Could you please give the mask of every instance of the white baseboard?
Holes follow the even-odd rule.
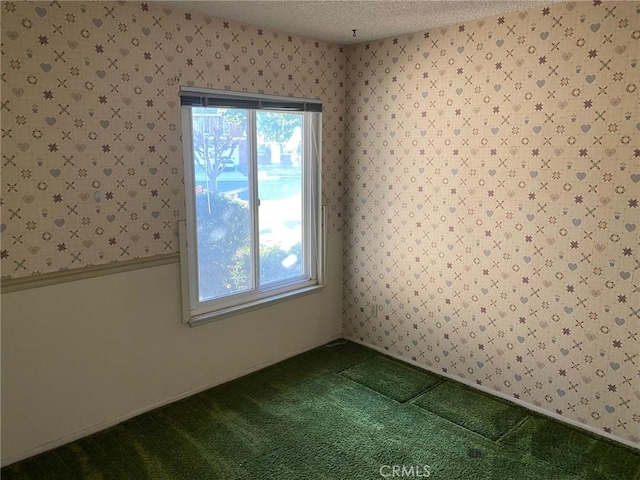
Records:
[[[288,354],[276,357],[267,361],[251,367],[237,374],[228,377],[222,380],[209,384],[184,392],[118,417],[91,426],[37,446],[26,451],[3,458],[0,462],[0,466],[3,467],[39,454],[96,433],[105,430],[137,416],[158,408],[180,400],[217,386],[244,376],[280,362],[287,359],[318,347],[342,337],[341,333],[330,336],[323,340],[306,346]]]
[[[380,347],[366,343],[358,339],[350,337],[342,337],[348,340],[354,342],[372,349],[401,361],[415,366],[419,368],[450,379],[494,396],[496,396],[530,410],[559,421],[622,444],[640,451],[640,445],[634,443],[630,441],[595,428],[572,419],[561,416],[553,412],[534,405],[482,385],[479,385],[468,380],[445,373],[436,370],[412,360],[390,352]]]

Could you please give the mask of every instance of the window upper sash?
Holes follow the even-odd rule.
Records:
[[[285,97],[266,95],[259,95],[223,90],[200,89],[191,87],[181,87],[180,96],[182,106],[201,107],[212,107],[245,109],[264,110],[274,110],[294,112],[322,112],[322,102],[318,100],[303,99],[294,97]]]

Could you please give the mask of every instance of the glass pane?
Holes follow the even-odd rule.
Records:
[[[303,241],[302,176],[302,137],[303,115],[298,113],[288,113],[256,111],[258,171],[258,195],[260,200],[259,215],[260,284],[262,285],[303,275],[303,262],[302,245]]]
[[[247,137],[248,115],[246,110],[218,108],[192,108],[193,129],[196,222],[197,227],[198,284],[199,300],[204,301],[252,289],[250,236],[251,238],[251,220],[249,204],[250,191],[248,174],[249,154]]]

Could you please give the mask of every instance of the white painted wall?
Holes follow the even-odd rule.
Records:
[[[341,234],[330,232],[327,288],[316,293],[194,328],[181,324],[179,265],[173,264],[17,292],[2,294],[2,427],[2,465],[8,464],[108,427],[150,409],[234,378],[327,342],[341,335],[342,261]]]

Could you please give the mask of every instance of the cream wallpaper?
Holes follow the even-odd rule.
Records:
[[[640,442],[640,238],[640,167],[639,118],[640,2],[571,2],[346,48],[346,110],[348,143],[346,164],[344,334],[450,375],[457,376],[635,443]]]
[[[324,192],[332,226],[344,228],[344,334],[451,375],[458,376],[630,441],[640,443],[640,263],[640,169],[638,67],[640,56],[640,3],[568,3],[345,48],[171,9],[149,2],[2,2],[1,108],[2,134],[1,276],[19,277],[177,251],[176,223],[183,215],[184,200],[178,86],[191,85],[323,99]]]
[[[183,217],[184,203],[179,85],[186,85],[323,99],[323,128],[324,195],[330,211],[330,222],[341,228],[342,179],[344,55],[341,47],[162,7],[151,2],[2,2],[2,110],[2,237],[1,258],[2,276],[14,278],[135,258],[177,252],[177,220]]]

